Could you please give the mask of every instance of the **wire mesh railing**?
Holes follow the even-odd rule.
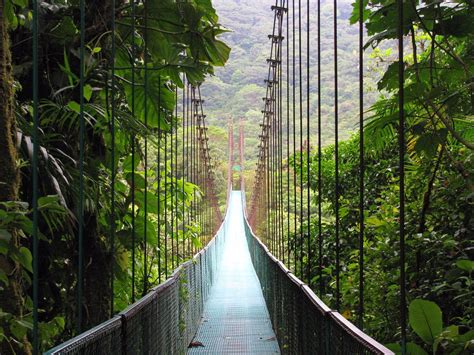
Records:
[[[262,291],[265,299],[276,336],[283,354],[392,354],[394,353],[367,335],[337,312],[333,311],[322,302],[309,287],[294,275],[282,262],[275,258],[269,250],[254,233],[245,215],[245,230],[252,261],[262,287]],[[242,197],[245,201],[245,193]]]
[[[225,220],[216,235],[205,248],[188,261],[177,268],[174,272],[165,282],[154,288],[144,297],[127,308],[109,320],[46,352],[46,354],[143,354],[180,354],[186,351],[194,336],[200,323],[204,305],[208,297],[210,289],[215,279],[220,260],[221,250],[226,238]]]

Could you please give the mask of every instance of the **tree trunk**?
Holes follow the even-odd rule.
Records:
[[[0,201],[19,201],[20,176],[17,164],[16,133],[14,106],[14,96],[11,55],[8,30],[4,9],[4,1],[0,1]],[[20,319],[23,315],[24,301],[21,283],[21,267],[5,255],[0,254],[0,269],[8,275],[9,285],[1,285],[0,292],[0,309],[11,314],[15,317]],[[31,346],[25,336],[25,339],[18,339],[20,344],[3,340],[0,344],[0,354],[8,354],[13,352],[31,354]],[[11,248],[19,248],[18,230],[9,230],[12,237],[9,242]],[[8,324],[0,323],[7,338],[12,337]]]
[[[88,329],[110,318],[110,314],[111,292],[110,287],[111,281],[111,269],[113,261],[109,254],[105,244],[101,240],[101,236],[98,229],[97,215],[86,216],[87,223],[85,230],[87,231],[85,241],[85,262],[84,285],[84,308],[85,313],[84,322],[84,329]]]

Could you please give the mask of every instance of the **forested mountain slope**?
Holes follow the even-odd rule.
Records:
[[[240,118],[246,121],[246,157],[251,162],[257,153],[259,125],[261,121],[262,98],[265,93],[265,80],[268,69],[266,61],[270,48],[270,43],[267,37],[273,30],[273,17],[271,9],[274,0],[217,0],[213,2],[220,16],[220,22],[232,31],[223,36],[232,48],[231,57],[225,68],[216,68],[216,76],[203,85],[203,95],[206,99],[206,108],[211,125],[225,126],[231,116],[236,123]],[[352,10],[351,1],[340,1],[338,16],[338,57],[339,73],[340,135],[341,139],[347,138],[355,129],[358,119],[358,66],[353,64],[358,62],[358,27],[349,25],[349,18]],[[333,108],[334,102],[334,84],[333,63],[334,59],[333,22],[333,5],[331,1],[326,0],[322,1],[322,48],[322,96],[323,144],[331,144],[334,138]],[[310,29],[312,33],[310,45],[311,57],[310,79],[311,85],[310,97],[312,145],[316,145],[317,105],[317,35],[317,1],[311,0],[310,5],[311,16]],[[367,80],[366,87],[373,87],[371,77],[377,76],[373,69],[366,71]],[[302,52],[306,51],[306,32],[302,31]],[[375,93],[367,93],[367,108],[373,100]],[[302,10],[302,26],[306,27],[306,8]],[[284,76],[286,72],[286,43],[284,49]],[[368,63],[375,62],[367,57]],[[293,49],[290,45],[290,56]]]

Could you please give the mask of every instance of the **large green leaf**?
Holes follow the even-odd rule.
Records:
[[[470,273],[474,271],[474,262],[470,260],[466,259],[461,259],[456,262],[456,266],[460,269],[461,269]]]
[[[30,272],[33,272],[32,265],[32,255],[29,249],[28,249],[24,247],[20,247],[19,249],[13,249],[11,252],[11,257],[14,261],[18,262],[21,266]]]
[[[170,114],[174,108],[176,100],[175,94],[167,79],[162,77],[157,70],[148,70],[145,77],[145,70],[135,70],[134,75],[130,69],[119,70],[121,77],[128,105],[135,118],[139,119],[144,124],[146,120],[148,126],[154,128],[168,129]],[[123,66],[130,66],[130,63],[124,65],[124,61],[120,61],[116,64]]]
[[[356,1],[352,3],[353,10],[350,19],[350,24],[354,24],[359,21],[360,17],[360,0],[356,0]],[[365,22],[369,16],[371,12],[367,9],[368,1],[369,0],[362,0],[363,1],[363,21]]]
[[[148,190],[146,194],[142,191],[136,191],[135,194],[135,203],[139,206],[141,210],[144,210],[145,206],[145,195],[146,197],[146,202],[147,212],[150,213],[154,214],[158,214],[158,197],[153,193],[149,191]]]
[[[216,66],[224,66],[228,60],[230,55],[231,50],[229,46],[227,46],[224,42],[213,39],[207,39],[206,46],[209,55],[212,60],[212,64]]]
[[[215,23],[218,21],[218,17],[215,9],[213,8],[211,0],[195,0],[196,3],[198,8],[211,22]]]
[[[428,355],[428,354],[425,350],[415,343],[410,342],[406,344],[406,355]],[[389,343],[391,344],[386,344],[386,347],[391,350],[397,355],[402,354],[401,344],[397,343]]]
[[[416,299],[409,304],[409,321],[410,325],[416,334],[426,343],[430,345],[434,343],[435,339],[442,331],[442,314],[441,310],[437,304],[433,302],[419,299]]]
[[[10,241],[12,236],[9,231],[8,231],[4,229],[0,229],[0,240],[4,240],[4,241],[8,242]]]
[[[70,16],[64,16],[58,23],[55,27],[53,27],[49,33],[49,35],[53,36],[58,42],[67,44],[68,41],[71,41],[78,32],[78,30],[73,20]]]

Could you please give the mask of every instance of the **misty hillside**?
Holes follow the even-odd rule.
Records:
[[[264,80],[267,70],[266,59],[269,53],[270,45],[267,35],[271,33],[273,24],[273,13],[270,9],[275,0],[214,0],[214,4],[220,17],[220,22],[233,31],[223,36],[232,49],[231,57],[225,68],[217,68],[215,77],[207,81],[203,87],[203,94],[206,99],[206,108],[210,123],[224,127],[231,116],[236,121],[242,118],[246,123],[246,151],[250,160],[256,152],[257,137],[261,120],[262,98],[265,92]],[[340,125],[341,139],[347,138],[356,127],[358,107],[358,28],[349,24],[349,18],[352,10],[351,1],[339,1],[338,24],[339,30],[338,41]],[[322,3],[322,76],[322,89],[323,143],[330,144],[334,138],[333,109],[334,98],[333,51],[333,2],[325,0]],[[311,55],[311,69],[310,73],[311,91],[310,100],[313,141],[312,145],[316,144],[317,81],[316,60],[317,36],[313,34],[310,45]],[[316,32],[317,28],[317,19],[316,14],[317,2],[313,0],[310,3],[311,11],[310,30]],[[302,9],[303,27],[306,26],[306,9]],[[302,51],[306,52],[306,35],[304,31]],[[286,42],[282,51],[286,57]],[[367,103],[371,101],[370,92],[367,96]],[[287,72],[285,63],[282,72]],[[307,80],[303,69],[303,80]],[[304,106],[307,98],[303,94]]]

